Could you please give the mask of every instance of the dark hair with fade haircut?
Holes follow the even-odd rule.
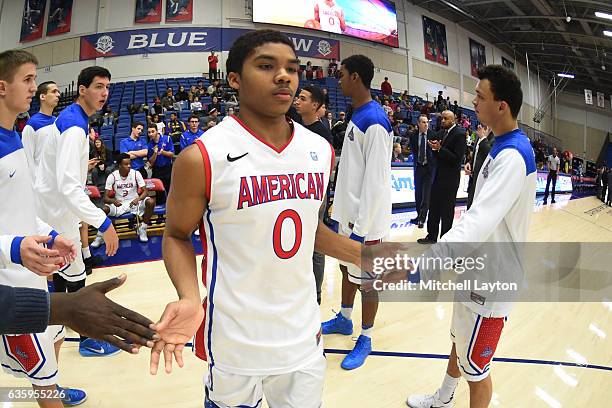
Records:
[[[156,124],[152,122],[149,122],[147,126],[147,130],[151,128],[156,129],[154,130],[158,131],[158,128]]]
[[[325,98],[321,88],[318,87],[313,85],[308,85],[304,87],[301,89],[308,92],[311,94],[311,98],[317,105],[317,111],[325,102]]]
[[[507,103],[510,109],[513,119],[517,118],[521,108],[523,100],[523,94],[520,80],[514,71],[499,65],[486,65],[478,70],[477,75],[480,80],[488,79],[492,93],[495,101],[503,101]]]
[[[10,83],[12,82],[17,71],[22,65],[29,63],[36,65],[38,65],[38,59],[32,54],[23,50],[10,50],[0,53],[0,80],[6,81]]]
[[[37,90],[35,96],[35,100],[39,100],[40,102],[40,97],[41,95],[45,95],[48,91],[50,85],[55,84],[55,85],[57,84],[53,81],[46,81],[37,86]]]
[[[105,68],[97,66],[89,67],[82,70],[79,74],[77,84],[77,88],[82,85],[89,88],[95,77],[98,77],[111,79],[111,73]]]
[[[145,125],[142,122],[138,121],[133,121],[131,125],[131,129],[135,129],[138,126],[142,126],[144,129]]]
[[[350,74],[357,73],[361,79],[364,86],[369,90],[374,74],[374,65],[370,58],[360,54],[350,56],[344,59],[341,63],[346,69]]]
[[[188,119],[188,121],[191,121],[191,119],[198,119],[196,120],[200,121],[200,117],[196,114],[191,114]]]
[[[128,159],[132,160],[131,159],[130,155],[127,153],[124,152],[119,154],[117,161],[118,164],[121,164],[123,160]]]
[[[231,46],[226,64],[226,68],[227,74],[233,72],[241,74],[244,62],[253,51],[256,48],[267,43],[280,43],[289,46],[295,54],[295,49],[292,41],[284,34],[275,30],[265,29],[263,30],[257,30],[248,32],[239,37]]]

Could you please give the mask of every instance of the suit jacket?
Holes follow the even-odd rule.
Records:
[[[418,140],[420,133],[417,129],[417,131],[409,134],[409,141],[411,150],[413,154],[414,166],[416,166],[418,162],[418,155],[419,151],[418,146]],[[434,153],[428,143],[426,146],[426,155],[427,163],[435,166],[436,160]],[[437,133],[428,129],[426,136],[427,140],[433,140],[438,138]]]
[[[440,150],[434,153],[437,166],[433,184],[452,191],[454,197],[459,186],[461,174],[461,167],[467,146],[464,130],[458,126],[454,126],[446,137],[444,137],[445,130],[443,128],[438,134],[438,138],[443,140]]]
[[[489,153],[491,148],[491,144],[489,138],[483,138],[478,145],[478,151],[476,156],[472,158],[471,165],[472,170],[472,174],[468,187],[468,206],[470,206],[474,196],[476,181],[483,164],[487,157]]]

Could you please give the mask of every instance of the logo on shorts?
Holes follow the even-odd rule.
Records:
[[[24,360],[28,360],[29,358],[28,354],[22,350],[18,345],[15,349],[15,354]]]
[[[478,304],[483,305],[485,304],[486,298],[476,293],[472,292],[470,294],[470,299],[474,302]]]
[[[486,347],[482,353],[481,352],[480,357],[486,358],[490,357],[493,353],[493,352],[490,347]]]
[[[310,152],[310,155],[313,161],[318,161],[318,157],[316,153],[317,152]]]

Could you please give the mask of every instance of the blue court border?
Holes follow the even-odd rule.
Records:
[[[612,372],[612,367],[592,364],[581,364],[569,362],[551,360],[529,359],[494,357],[493,361],[497,362],[512,363],[541,365],[575,367],[580,368],[608,371]],[[389,357],[412,358],[429,359],[448,360],[449,355],[443,354],[415,353],[403,352],[372,351],[371,356]],[[326,348],[324,350],[326,354],[347,354],[352,350],[338,349],[330,349]],[[80,342],[79,338],[70,338],[66,337],[64,341],[73,342]],[[192,343],[187,343],[185,347],[192,347]]]

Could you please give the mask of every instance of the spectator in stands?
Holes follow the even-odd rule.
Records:
[[[341,150],[345,132],[349,123],[346,120],[346,113],[341,111],[338,116],[338,119],[333,126],[331,130],[333,142],[332,144],[334,148],[339,151]]]
[[[549,194],[549,188],[552,181],[552,191],[551,196],[552,198],[551,203],[554,205],[555,201],[556,183],[558,171],[560,166],[560,160],[558,156],[557,150],[554,146],[552,155],[549,155],[547,161],[548,169],[548,173],[546,186],[543,205],[547,205],[547,202]]]
[[[202,96],[206,94],[206,89],[204,86],[204,82],[201,80],[200,79],[197,83],[197,91],[199,92],[200,96]]]
[[[193,102],[195,97],[199,97],[200,95],[200,94],[195,85],[191,85],[188,95],[188,99],[190,103]]]
[[[328,77],[336,77],[338,72],[338,65],[335,59],[333,58],[332,58],[328,66]]]
[[[217,124],[216,120],[212,120],[212,119],[206,122],[205,121],[205,125],[203,129],[204,131],[205,132],[216,125]]]
[[[173,94],[173,90],[171,87],[167,87],[166,95],[161,99],[161,104],[165,110],[175,110],[174,105],[176,102],[176,100]]]
[[[239,102],[236,96],[236,94],[229,94],[229,92],[226,96],[226,98],[225,103],[226,107],[237,107],[239,104]]]
[[[174,145],[172,139],[168,136],[158,134],[156,125],[150,124],[148,128],[149,143],[148,144],[148,156],[149,164],[152,169],[152,178],[157,178],[161,180],[165,190],[166,194],[158,192],[157,197],[157,203],[164,204],[171,184],[172,160],[174,156]]]
[[[328,90],[327,88],[322,88],[323,95],[324,99],[324,103],[326,107],[330,107],[330,100]]]
[[[180,142],[180,150],[177,154],[184,149],[195,142],[195,140],[201,136],[204,132],[198,128],[200,124],[199,116],[192,114],[188,120],[189,128],[182,134]]]
[[[175,146],[175,150],[178,150],[179,145],[181,136],[186,130],[186,127],[184,123],[178,119],[178,116],[176,112],[172,112],[170,121],[168,123],[168,134],[171,138]]]
[[[394,120],[399,123],[404,123],[406,119],[406,117],[402,110],[401,106],[397,106],[393,115]]]
[[[103,106],[102,110],[103,116],[103,125],[105,126],[109,126],[114,124],[114,121],[115,117],[108,103]]]
[[[453,103],[451,110],[455,115],[457,118],[461,118],[461,113],[460,109],[456,100]]]
[[[312,80],[314,75],[312,64],[310,61],[307,61],[306,68],[306,79],[308,80]]]
[[[147,228],[153,215],[156,201],[154,197],[148,197],[148,191],[144,179],[140,173],[131,168],[131,161],[129,155],[122,153],[118,159],[118,169],[111,173],[106,179],[103,210],[109,217],[119,217],[125,214],[131,213],[137,217],[142,217],[142,222],[137,229],[137,232],[140,242],[148,242]],[[102,234],[98,232],[96,239],[90,244],[94,248],[101,246],[104,241]]]
[[[175,97],[175,100],[176,102],[187,101],[189,100],[189,96],[187,92],[185,90],[184,86],[181,85]]]
[[[393,149],[391,161],[393,163],[401,163],[406,161],[406,159],[402,152],[402,148],[400,144],[401,143],[394,143],[393,145]]]
[[[221,113],[221,105],[217,96],[213,96],[212,99],[211,104],[209,104],[207,108],[208,108],[209,113],[213,108],[217,110],[217,112]]]
[[[217,81],[217,83],[214,95],[215,96],[219,99],[217,100],[222,100],[224,97],[226,92],[222,82],[221,81]]]
[[[208,123],[212,121],[215,125],[219,123],[221,120],[221,118],[219,118],[219,111],[215,108],[214,107],[209,110],[209,115],[205,117],[203,122],[208,126]]]
[[[209,58],[208,56],[209,74],[209,80],[212,81],[217,79],[218,77],[218,57],[216,56],[214,51],[211,51]]]
[[[326,128],[330,131],[330,136],[331,134],[331,130],[333,126],[335,123],[335,121],[333,117],[333,112],[330,111],[326,111],[325,116],[324,118],[320,118]]]
[[[14,127],[17,132],[21,134],[27,123],[30,118],[30,116],[28,112],[23,112],[19,114],[18,114],[15,121]]]
[[[147,173],[144,164],[144,160],[147,156],[147,145],[144,139],[140,137],[144,129],[144,124],[137,121],[132,123],[131,132],[129,137],[120,141],[120,152],[128,154],[131,160],[131,168],[141,173],[142,177],[147,179]]]
[[[392,87],[388,80],[388,77],[385,77],[383,82],[381,84],[381,90],[383,95],[388,96],[392,96],[393,92]]]
[[[423,105],[420,111],[421,114],[429,115],[429,114],[434,112],[433,102],[427,101],[426,104]]]
[[[218,82],[218,80],[214,80],[216,81],[211,82],[208,87],[206,91],[208,95],[209,96],[213,96],[216,90],[216,85]]]
[[[324,72],[322,67],[320,65],[316,70],[316,79],[318,79],[322,80],[324,77]]]
[[[383,103],[380,98],[379,95],[375,95],[373,98],[373,100],[380,104],[381,106]]]
[[[231,106],[227,108],[226,116],[230,116],[235,114],[235,108]]]
[[[151,107],[151,113],[155,115],[155,114],[159,115],[163,115],[164,111],[164,109],[161,103],[161,101],[159,97],[156,97],[155,96],[153,105]]]
[[[444,101],[443,92],[444,91],[440,90],[437,97],[435,106],[437,112],[442,112],[444,109]]]
[[[195,96],[193,100],[190,105],[190,110],[193,112],[198,112],[202,111],[203,108],[199,98],[198,96]]]
[[[388,100],[384,100],[383,104],[382,108],[383,107],[384,112],[388,115],[393,115],[393,109],[391,108]]]
[[[164,134],[166,125],[165,124],[161,119],[159,114],[154,114],[152,117],[151,123],[155,124],[157,126],[159,134]]]
[[[105,181],[109,170],[110,160],[110,154],[108,154],[105,146],[102,140],[97,137],[94,142],[94,159],[97,160],[95,166],[92,170],[92,183],[99,188]]]

